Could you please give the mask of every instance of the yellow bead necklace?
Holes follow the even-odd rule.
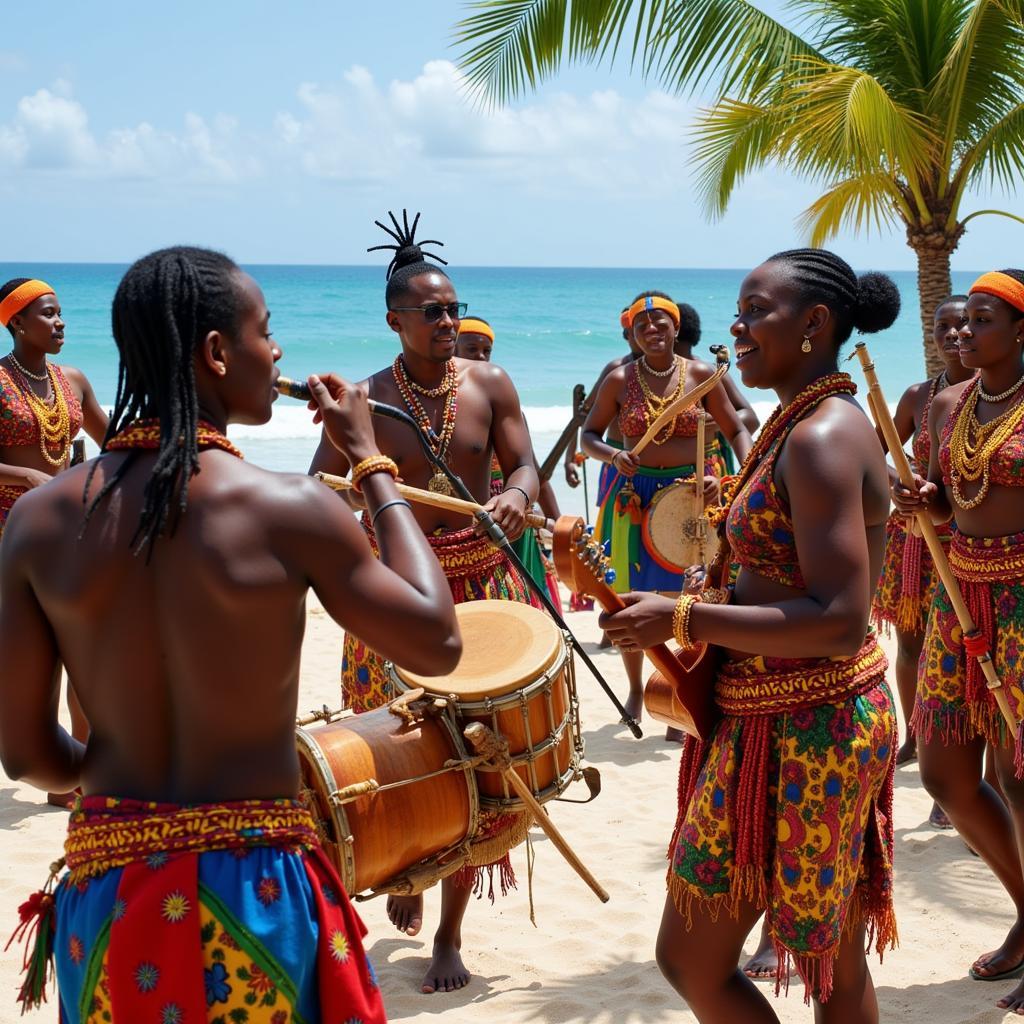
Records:
[[[658,415],[681,394],[685,386],[686,372],[686,359],[675,354],[673,366],[667,372],[655,373],[659,376],[668,376],[674,368],[678,368],[679,375],[675,388],[668,394],[663,397],[656,394],[650,388],[640,367],[636,366],[636,376],[645,401],[647,412],[646,420],[648,425],[654,422]],[[675,424],[673,420],[666,426],[665,430],[652,440],[657,445],[661,445],[671,438]],[[643,358],[637,362],[646,365],[646,359]]]
[[[56,468],[62,468],[67,459],[71,445],[70,426],[70,417],[66,401],[52,365],[48,363],[46,367],[52,399],[52,405],[35,394],[28,382],[20,372],[16,370],[17,382],[36,420],[39,430],[39,442],[41,454],[48,464]],[[51,455],[51,450],[59,450],[59,455]]]
[[[973,509],[983,501],[989,490],[989,470],[992,457],[1018,429],[1024,420],[1024,402],[1020,397],[1005,411],[986,424],[978,423],[977,408],[981,390],[979,377],[975,381],[953,425],[949,443],[951,466],[951,483],[954,500],[963,509]],[[963,481],[974,482],[980,480],[981,484],[977,494],[970,498],[963,496]],[[1016,387],[1024,383],[1024,377]]]

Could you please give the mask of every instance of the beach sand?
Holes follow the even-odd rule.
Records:
[[[466,917],[463,953],[474,980],[460,992],[427,996],[418,992],[437,920],[439,892],[427,893],[425,929],[415,939],[397,934],[387,920],[383,897],[361,904],[360,911],[370,930],[366,945],[377,969],[391,1021],[458,1024],[616,1024],[695,1020],[661,977],[654,959],[654,942],[664,902],[665,851],[675,816],[679,747],[666,743],[658,723],[644,722],[646,736],[639,742],[617,723],[613,707],[582,666],[577,666],[588,762],[601,770],[601,795],[588,805],[548,804],[552,817],[579,855],[612,895],[603,906],[535,828],[533,895],[537,926],[530,924],[525,847],[512,853],[520,888],[491,906],[486,900],[473,902]],[[883,1021],[993,1023],[1005,1016],[992,1004],[1014,984],[969,981],[966,969],[978,954],[998,945],[1012,921],[1012,907],[1000,886],[954,832],[939,832],[926,825],[931,804],[913,763],[896,773],[896,898],[901,944],[881,965],[871,961]],[[67,814],[46,806],[37,790],[4,779],[0,784],[0,822],[5,870],[0,881],[0,931],[5,937],[17,922],[17,905],[44,881],[49,863],[59,855]],[[311,602],[303,654],[300,710],[337,704],[341,632],[315,602]],[[596,614],[570,614],[569,623],[622,697],[627,689],[617,654],[597,650]],[[12,948],[0,958],[0,1023],[19,1020],[14,1001],[21,953]],[[802,1004],[802,986],[795,982],[789,997],[774,1000],[782,1022],[811,1021],[811,1010]],[[35,1020],[53,1020],[56,1006],[51,1002]],[[582,784],[569,796],[584,797]]]

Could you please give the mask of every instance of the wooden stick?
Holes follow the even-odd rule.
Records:
[[[689,391],[682,394],[665,408],[656,418],[642,437],[630,451],[637,456],[653,441],[655,437],[667,424],[711,392],[729,369],[728,352],[725,346],[718,346],[716,352],[717,365],[715,370],[709,378]]]
[[[459,498],[401,484],[395,484],[399,494],[407,500],[473,517],[481,510],[482,506]],[[354,489],[349,478],[318,472],[314,476],[336,491],[349,491]],[[542,514],[528,513],[526,517],[527,525],[536,528],[545,528],[547,520]]]
[[[556,849],[604,904],[610,900],[609,895],[570,847],[547,813],[526,784],[508,763],[507,743],[500,741],[488,727],[477,721],[466,727],[464,734],[475,751],[482,756],[486,757],[501,770],[503,777],[527,806]],[[505,749],[496,757],[490,757],[496,747],[502,745]]]
[[[914,476],[881,388],[878,378],[864,342],[857,342],[855,349],[869,386],[869,406],[885,439],[901,482],[906,488],[914,489]],[[976,634],[977,627],[965,602],[934,525],[928,512],[922,509],[915,517],[962,629],[964,636]],[[1011,709],[1007,695],[993,665],[990,652],[977,657],[988,686],[1015,740],[1018,734],[1018,723]]]

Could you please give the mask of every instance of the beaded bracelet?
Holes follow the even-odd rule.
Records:
[[[365,477],[378,472],[388,472],[394,480],[398,475],[398,468],[396,463],[389,457],[379,454],[364,459],[353,468],[351,478],[353,489],[361,493],[361,482]]]
[[[694,651],[700,646],[700,642],[693,639],[690,633],[690,617],[693,605],[701,600],[699,595],[683,593],[678,599],[673,614],[673,635],[681,650],[685,652]]]
[[[380,506],[371,516],[371,529],[375,528],[377,520],[382,513],[391,507],[402,506],[411,509],[410,503],[404,499],[398,498],[389,501]]]
[[[504,488],[503,493],[507,493],[508,491],[515,490],[520,492],[523,496],[526,502],[525,508],[529,508],[532,503],[528,493],[522,488],[515,485],[509,485]]]

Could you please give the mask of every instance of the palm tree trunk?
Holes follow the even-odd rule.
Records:
[[[929,379],[938,375],[943,369],[943,363],[935,351],[933,341],[934,312],[938,306],[952,291],[950,268],[950,256],[956,248],[963,231],[961,225],[956,225],[952,237],[944,231],[937,230],[927,231],[908,229],[908,243],[917,255],[919,307],[926,375]]]

